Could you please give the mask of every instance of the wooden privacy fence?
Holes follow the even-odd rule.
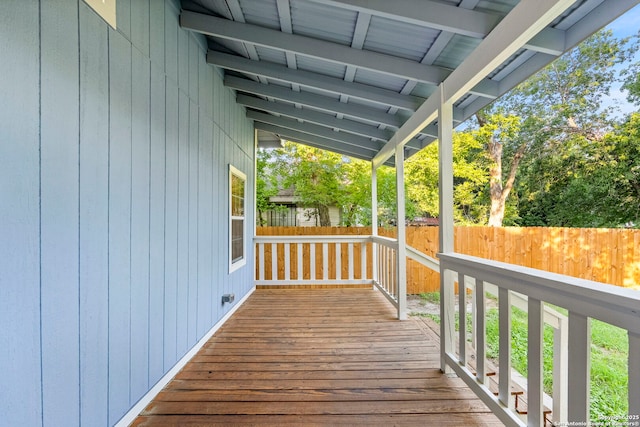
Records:
[[[615,229],[559,228],[531,227],[526,228],[510,227],[489,227],[461,226],[455,228],[455,251],[461,253],[548,271],[640,290],[640,230]],[[371,227],[259,227],[256,235],[371,235]],[[439,274],[411,260],[407,260],[407,294],[438,291],[439,287]],[[432,257],[436,256],[438,245],[438,227],[406,227],[407,244]],[[379,229],[379,235],[395,238],[395,229]]]

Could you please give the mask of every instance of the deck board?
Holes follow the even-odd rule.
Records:
[[[378,291],[367,289],[316,289],[292,290],[258,289],[142,413],[134,422],[133,426],[208,425],[278,425],[329,426],[333,425],[468,426],[503,425],[459,378],[450,378],[440,373],[438,340],[417,320],[399,321],[395,319],[395,311]]]

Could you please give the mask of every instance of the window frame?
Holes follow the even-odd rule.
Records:
[[[241,268],[247,263],[246,238],[246,215],[247,175],[229,163],[229,188],[228,186],[229,194],[228,198],[229,204],[228,212],[229,220],[228,224],[229,236],[228,244],[229,254],[229,274]],[[242,257],[234,260],[233,253],[234,234],[233,233],[233,221],[242,220]],[[242,197],[242,215],[234,215],[233,209],[234,207],[234,200],[233,185],[234,177],[238,178],[243,182]]]

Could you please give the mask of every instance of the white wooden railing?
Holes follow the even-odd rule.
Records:
[[[551,409],[554,425],[565,425],[569,422],[588,422],[589,359],[590,351],[589,318],[596,318],[629,331],[629,413],[633,416],[640,414],[640,297],[636,291],[533,269],[460,254],[440,254],[438,261],[407,245],[406,256],[435,271],[450,273],[452,287],[454,281],[464,284],[465,292],[459,292],[458,308],[459,324],[457,350],[455,346],[453,291],[442,292],[441,319],[445,333],[441,338],[445,363],[471,387],[506,425],[523,426],[525,421],[514,412],[514,400],[510,397],[512,384],[510,326],[511,307],[515,306],[528,313],[528,335],[530,339],[528,345],[529,362],[526,385],[528,411],[525,425],[542,427],[545,423],[543,410],[545,406]],[[254,240],[256,247],[256,285],[369,284],[376,286],[397,309],[398,305],[399,285],[397,279],[397,240],[384,237],[351,235],[347,236],[257,236]],[[498,396],[494,395],[487,382],[485,315],[487,293],[498,297],[499,321],[499,355]],[[543,332],[545,323],[554,329],[553,369],[553,400],[544,395],[542,385],[542,360]],[[475,373],[468,366],[466,327],[467,302],[471,303],[472,348],[475,352]],[[544,304],[545,302],[568,310],[568,317]]]
[[[473,326],[476,336],[476,374],[468,368],[464,334],[467,309],[463,292],[459,302],[460,339],[456,350],[453,324],[443,324],[443,330],[450,331],[440,338],[446,363],[461,377],[506,425],[520,426],[525,424],[515,412],[510,398],[511,376],[511,354],[510,327],[511,305],[522,305],[525,301],[528,314],[527,426],[544,426],[542,377],[543,371],[543,332],[545,320],[554,323],[544,306],[545,302],[568,310],[567,337],[558,336],[554,347],[566,346],[567,351],[565,368],[560,366],[554,374],[554,383],[558,381],[559,392],[567,401],[567,411],[563,418],[574,425],[586,425],[589,421],[589,375],[590,343],[589,318],[595,318],[627,330],[629,335],[628,376],[629,415],[636,418],[640,413],[640,294],[635,291],[590,281],[465,255],[453,254],[439,254],[441,271],[456,273],[460,283],[474,282],[475,290],[476,321]],[[496,397],[488,385],[486,373],[486,350],[484,313],[486,292],[498,293],[499,315],[499,393]],[[451,322],[454,309],[450,292],[442,292],[444,311],[441,322]]]
[[[397,256],[398,242],[394,239],[378,236],[371,236],[375,256],[373,284],[383,293],[397,309],[398,303],[399,289],[397,277]]]
[[[370,250],[371,236],[256,236],[254,240],[257,255],[256,266],[257,270],[255,284],[260,285],[319,285],[342,284],[372,284],[372,278],[368,272],[372,271],[371,258],[368,254]],[[283,259],[283,264],[279,263],[279,259]]]
[[[386,237],[349,235],[350,236],[257,236],[253,239],[256,246],[256,285],[319,285],[370,284],[378,287],[394,306],[398,308],[397,255],[398,241]]]

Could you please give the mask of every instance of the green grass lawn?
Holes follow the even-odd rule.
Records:
[[[628,336],[626,331],[597,320],[591,319],[591,419],[596,420],[614,416],[626,416],[628,408],[627,392],[628,376],[627,368],[628,354]],[[512,307],[511,343],[512,347],[512,367],[526,377],[527,367],[527,314],[523,311]],[[498,310],[494,308],[489,308],[486,313],[487,357],[497,363],[499,334]],[[553,386],[552,369],[553,345],[553,329],[549,326],[545,326],[543,355],[544,361],[544,376],[543,380],[545,392],[551,395]],[[421,298],[434,303],[439,302],[439,292],[438,293],[421,294]],[[439,323],[439,316],[426,315]],[[555,308],[565,314],[566,310]],[[456,331],[459,323],[456,316]],[[466,324],[471,324],[470,316]]]

